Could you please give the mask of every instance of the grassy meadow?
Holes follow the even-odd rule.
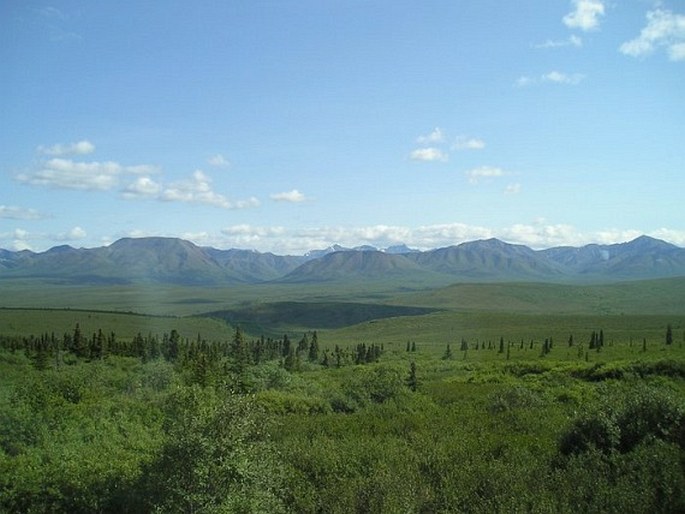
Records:
[[[443,289],[407,290],[399,284],[329,285],[268,285],[222,289],[170,287],[84,287],[12,283],[2,294],[0,324],[0,512],[131,512],[458,513],[685,512],[685,281],[679,279],[602,285],[518,284],[457,284]]]

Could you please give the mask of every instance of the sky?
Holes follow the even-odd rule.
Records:
[[[296,255],[336,243],[350,247],[367,244],[382,248],[403,243],[422,250],[493,237],[535,248],[628,241],[644,233],[685,247],[685,3],[681,0],[421,0],[299,0],[119,2],[4,0],[0,2],[0,249],[44,251],[56,245],[97,248],[123,237],[164,236],[185,238],[199,245]]]

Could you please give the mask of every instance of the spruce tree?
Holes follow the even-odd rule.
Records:
[[[452,359],[452,352],[449,344],[448,343],[444,354],[443,355],[443,360],[448,360]]]
[[[418,389],[418,380],[416,370],[416,364],[412,361],[410,364],[410,368],[409,375],[406,380],[406,383],[410,390],[414,392]]]
[[[309,349],[308,357],[309,361],[314,362],[318,361],[319,357],[319,349],[318,336],[316,331],[314,331],[312,337],[310,344]]]

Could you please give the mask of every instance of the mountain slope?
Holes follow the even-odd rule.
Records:
[[[651,278],[681,276],[685,268],[685,250],[663,241],[645,236],[641,236],[630,242],[608,245],[587,245],[580,248],[566,247],[561,247],[540,251],[547,259],[565,267],[568,273],[589,277],[598,277],[609,279]]]
[[[559,279],[563,276],[564,270],[538,253],[525,246],[508,244],[496,239],[490,239],[465,243],[455,246],[409,255],[416,263],[425,268],[436,272],[474,279],[501,280]]]
[[[587,245],[579,248],[561,247],[535,251],[525,246],[509,244],[496,239],[481,240],[423,252],[415,251],[397,253],[364,247],[334,251],[338,246],[303,256],[283,256],[247,250],[220,250],[198,246],[182,239],[157,237],[120,239],[109,246],[90,249],[76,249],[69,246],[57,246],[43,253],[0,251],[0,278],[39,278],[71,283],[119,283],[146,282],[188,285],[213,285],[248,284],[269,282],[302,283],[355,281],[395,281],[398,285],[424,288],[460,282],[608,282],[685,276],[685,250],[660,240],[642,236],[630,242],[610,245]]]
[[[364,251],[340,251],[327,254],[320,258],[311,260],[303,264],[280,280],[284,282],[323,282],[338,280],[381,279],[404,277],[425,271],[403,255],[388,254],[378,251],[362,250]]]

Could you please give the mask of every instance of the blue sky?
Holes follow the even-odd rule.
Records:
[[[59,244],[88,247],[106,245],[123,236],[180,236],[201,245],[296,254],[333,244],[386,246],[401,243],[424,249],[491,237],[536,247],[625,241],[645,233],[685,247],[685,5],[680,1],[620,0],[463,0],[441,1],[316,0],[177,2],[6,1],[0,6],[0,248],[42,251]]]

